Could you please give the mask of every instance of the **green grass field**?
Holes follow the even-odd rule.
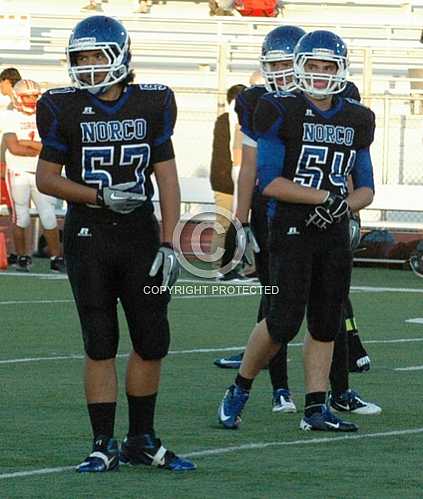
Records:
[[[154,469],[121,467],[120,472],[86,476],[75,473],[72,468],[87,455],[91,437],[83,396],[82,373],[82,347],[78,320],[67,279],[48,278],[46,261],[38,260],[34,269],[40,276],[21,276],[12,270],[0,276],[0,322],[1,340],[0,363],[1,394],[0,405],[0,499],[25,498],[79,499],[92,498],[181,498],[258,499],[283,498],[423,498],[423,482],[421,470],[423,437],[423,324],[406,322],[423,316],[423,283],[408,271],[354,268],[352,298],[361,332],[373,362],[369,373],[350,375],[351,387],[359,391],[363,398],[377,402],[384,408],[381,416],[350,416],[360,427],[360,432],[352,435],[301,432],[298,427],[304,400],[300,334],[289,350],[289,371],[291,388],[300,413],[280,416],[271,412],[271,389],[267,372],[263,371],[256,381],[239,431],[225,431],[217,425],[216,410],[226,386],[232,382],[235,371],[214,368],[213,360],[244,344],[256,317],[258,296],[176,296],[171,304],[172,341],[170,354],[165,362],[158,404],[156,429],[166,446],[182,455],[191,456],[198,466],[198,471],[180,475]],[[128,426],[123,382],[126,353],[130,350],[126,327],[123,320],[119,359],[120,401],[117,417],[116,436],[122,439]],[[421,368],[413,370],[395,370],[414,366]]]

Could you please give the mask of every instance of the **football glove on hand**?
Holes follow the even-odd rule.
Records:
[[[130,191],[137,185],[136,182],[126,182],[128,183],[123,183],[101,188],[97,190],[97,205],[107,208],[117,213],[124,214],[130,213],[141,205],[146,201],[147,197],[140,193]]]
[[[149,272],[149,277],[155,277],[161,268],[163,278],[161,286],[172,287],[178,279],[180,272],[180,265],[175,252],[169,243],[163,243],[158,250]]]
[[[325,200],[322,204],[316,206],[309,216],[306,220],[306,226],[313,225],[317,226],[320,230],[324,230],[335,221],[339,221],[343,216],[349,212],[349,206],[346,200],[342,196],[329,192]]]
[[[256,240],[253,232],[251,228],[249,223],[242,223],[242,229],[238,230],[236,236],[236,240],[237,246],[243,250],[243,255],[241,261],[243,267],[249,266],[253,266],[255,261],[255,253],[260,253],[260,248]]]
[[[352,214],[349,223],[350,245],[352,251],[355,251],[358,247],[360,243],[361,237],[361,231],[360,233],[361,225],[359,216]]]

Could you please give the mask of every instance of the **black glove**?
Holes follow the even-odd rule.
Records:
[[[345,198],[337,194],[329,193],[325,201],[321,206],[322,206],[329,211],[335,221],[339,221],[343,216],[349,212],[349,207],[348,203]]]
[[[129,191],[136,186],[136,182],[129,182],[114,185],[107,187],[99,188],[97,192],[97,205],[108,208],[116,213],[127,214],[131,212],[143,204],[147,198],[145,195],[135,192]]]
[[[178,279],[180,272],[180,265],[175,252],[171,245],[168,243],[163,243],[158,250],[149,272],[149,277],[155,277],[161,268],[162,271],[163,278],[161,286],[172,287]]]
[[[315,207],[306,220],[306,227],[312,224],[318,227],[319,229],[324,230],[335,221],[339,221],[343,216],[349,212],[349,206],[346,200],[341,196],[330,192],[323,203]]]
[[[260,252],[260,248],[256,240],[253,232],[251,228],[249,223],[242,223],[242,229],[238,230],[236,236],[237,246],[244,252],[241,258],[241,262],[243,267],[249,266],[253,266],[255,261],[255,253]]]

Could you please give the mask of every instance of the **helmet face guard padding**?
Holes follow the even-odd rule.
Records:
[[[296,84],[299,89],[316,99],[324,99],[330,95],[338,94],[344,90],[347,84],[348,70],[348,64],[347,49],[341,38],[331,32],[323,31],[316,31],[305,36],[299,41],[294,54],[294,69]],[[308,72],[305,67],[309,60],[315,60],[331,62],[337,65],[337,71],[333,74],[326,73]],[[322,88],[315,87],[316,80],[327,82],[326,86]]]
[[[23,79],[18,81],[13,88],[12,101],[15,108],[21,112],[28,114],[34,114],[36,111],[37,102],[40,97],[42,93],[40,85],[36,82],[32,80],[27,79]],[[34,100],[30,102],[26,102],[21,98],[26,96],[34,97]]]
[[[294,74],[293,67],[276,70],[271,67],[271,63],[286,61],[293,61],[294,55],[294,48],[299,40],[306,32],[297,26],[279,26],[267,34],[262,45],[262,54],[260,58],[261,69],[265,82],[265,88],[270,92],[290,91],[295,89],[296,85],[294,79]]]
[[[77,88],[86,89],[93,94],[99,95],[115,84],[125,79],[129,72],[130,52],[130,41],[129,36],[124,27],[114,19],[103,16],[93,16],[82,21],[76,26],[74,31],[71,35],[66,52],[68,65],[68,73],[73,83]],[[78,66],[76,62],[77,54],[86,51],[101,51],[107,62],[106,64],[84,65]],[[96,75],[105,73],[103,80],[96,83]]]

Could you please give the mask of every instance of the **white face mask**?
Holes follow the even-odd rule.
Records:
[[[261,69],[265,82],[265,87],[268,92],[274,92],[279,93],[279,91],[288,92],[294,90],[296,87],[293,67],[282,69],[276,69],[272,68],[271,63],[286,61],[293,61],[293,54],[284,54],[283,52],[271,52],[260,58],[261,65]]]
[[[326,57],[310,53],[299,53],[294,61],[294,71],[297,89],[298,88],[312,97],[318,99],[323,99],[331,95],[337,94],[343,91],[346,87],[348,74],[348,62],[346,57],[336,56],[328,56]],[[338,68],[337,72],[333,74],[325,73],[310,72],[305,69],[305,65],[309,59],[321,60],[335,63]],[[326,82],[326,86],[322,87],[316,86],[316,80]]]
[[[115,44],[98,43],[94,42],[89,45],[70,45],[67,50],[68,72],[72,81],[77,88],[86,89],[93,94],[101,94],[113,85],[121,81],[127,76],[129,71],[128,65],[123,62],[128,49],[129,38],[127,38],[125,46],[122,48]],[[85,65],[76,65],[75,60],[75,56],[79,51],[101,50],[107,61],[107,64]],[[104,79],[96,84],[96,76],[100,73],[105,73]]]

